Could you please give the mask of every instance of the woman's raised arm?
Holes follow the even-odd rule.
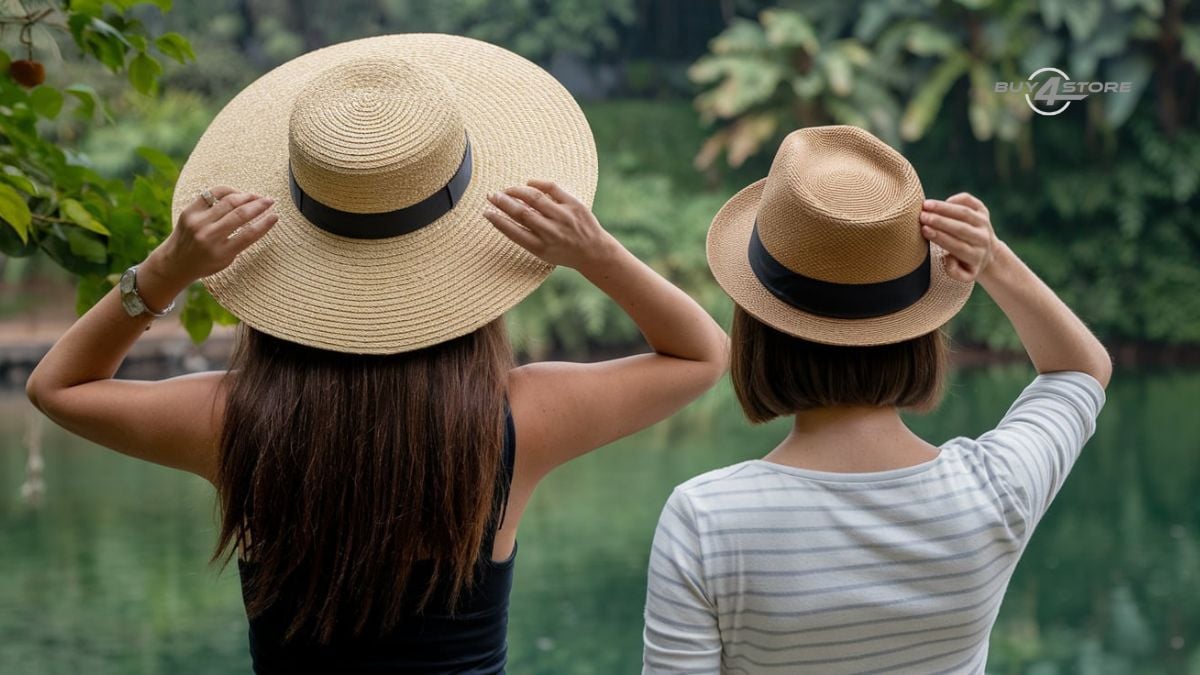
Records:
[[[490,197],[497,210],[485,214],[495,227],[521,246],[550,263],[573,267],[620,305],[639,328],[654,353],[589,364],[558,362],[531,363],[512,372],[511,394],[524,454],[537,462],[536,472],[542,473],[566,461],[666,418],[708,389],[724,374],[728,359],[727,336],[710,316],[691,298],[632,255],[601,226],[589,209],[562,188],[545,181],[531,181],[528,186],[515,187]]]
[[[924,236],[952,253],[951,264],[958,266],[957,259],[970,257],[970,251],[986,245],[988,237],[993,240],[992,251],[977,270],[948,270],[952,275],[977,274],[979,282],[1010,320],[1038,373],[1073,371],[1086,373],[1106,387],[1112,375],[1112,361],[1104,346],[1066,304],[1022,261],[1002,242],[996,241],[986,206],[977,197],[961,192],[944,201],[927,199],[922,219]]]

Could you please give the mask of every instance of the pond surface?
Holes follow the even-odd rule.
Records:
[[[215,534],[212,490],[203,480],[120,456],[77,439],[47,422],[44,428],[46,492],[39,508],[19,499],[27,455],[22,442],[30,408],[17,392],[0,399],[0,673],[181,674],[248,672],[246,628],[235,568],[219,575],[206,563]],[[989,673],[1200,674],[1200,372],[1118,373],[1095,436],[1047,517],[1042,521],[1012,582],[992,639]],[[674,485],[703,471],[765,454],[786,433],[786,422],[751,428],[742,419],[726,382],[676,418],[562,468],[541,486],[523,521],[512,604],[509,671],[515,674],[638,673],[645,562],[658,512]],[[993,426],[1033,373],[1028,368],[1008,366],[957,372],[944,406],[934,415],[910,419],[916,431],[935,444],[958,435],[976,435]]]

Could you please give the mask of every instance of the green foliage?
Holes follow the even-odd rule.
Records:
[[[401,30],[411,30],[410,26],[432,31],[465,35],[505,46],[531,59],[544,60],[562,52],[590,58],[601,51],[615,47],[619,38],[619,28],[633,22],[636,17],[635,0],[558,0],[552,3],[539,0],[515,0],[505,3],[502,10],[489,0],[448,0],[432,3],[421,0],[383,0],[379,4],[384,15]]]
[[[1200,230],[1196,226],[1200,203],[1200,107],[1192,93],[1200,86],[1200,4],[1096,0],[1023,3],[933,0],[929,2],[821,0],[801,3],[784,0],[754,21],[737,21],[711,43],[711,52],[692,67],[692,77],[707,88],[695,98],[702,115],[719,124],[696,157],[701,166],[713,165],[723,152],[732,166],[771,149],[782,135],[797,127],[837,122],[865,127],[906,152],[920,173],[926,194],[939,198],[968,189],[988,202],[997,231],[1106,339],[1194,344],[1200,336]],[[1129,93],[1090,96],[1055,118],[1035,116],[1021,96],[994,92],[996,81],[1019,81],[1042,66],[1059,66],[1075,79],[1131,81]],[[959,341],[1015,350],[1020,346],[1007,321],[985,294],[978,291],[952,326]],[[849,62],[831,69],[829,60]]]
[[[66,109],[83,125],[94,123],[98,111],[111,120],[109,106],[89,83],[58,84],[53,70],[47,83],[28,89],[7,74],[10,54],[0,52],[0,126],[0,253],[20,258],[41,252],[78,279],[76,310],[83,313],[114,285],[123,269],[140,261],[170,233],[170,203],[177,169],[168,156],[148,147],[138,151],[151,170],[132,177],[131,183],[105,175],[84,155],[69,148],[58,135],[68,127],[52,124]],[[58,30],[70,39],[85,58],[98,62],[113,73],[125,72],[134,88],[143,94],[155,93],[163,69],[155,52],[182,63],[196,58],[188,41],[176,32],[154,36],[132,11],[139,1],[73,1],[64,11],[51,8],[3,19],[22,24],[22,59],[35,60],[34,31]],[[203,290],[189,293],[184,312],[192,336],[208,333],[200,321],[227,320],[210,308],[214,304]],[[52,36],[43,41],[42,51],[58,49]],[[170,8],[170,1],[151,2],[164,12]]]
[[[1200,64],[1200,21],[1193,15],[1180,25],[1158,1],[1094,0],[1007,3],[934,0],[927,2],[845,0],[783,1],[779,7],[763,11],[758,21],[739,20],[711,42],[711,52],[692,67],[694,82],[709,87],[696,98],[696,105],[708,119],[722,122],[698,157],[702,165],[712,164],[723,152],[734,167],[795,126],[841,123],[865,127],[894,145],[923,138],[945,105],[954,105],[952,115],[965,114],[973,135],[978,141],[1028,142],[1031,111],[1020,95],[996,94],[994,83],[1020,81],[1037,68],[1054,65],[1066,68],[1074,79],[1131,81],[1128,95],[1088,97],[1087,106],[1103,109],[1097,120],[1106,130],[1117,129],[1129,118],[1156,69],[1177,57],[1193,65]],[[961,81],[969,89],[964,100],[946,101]]]

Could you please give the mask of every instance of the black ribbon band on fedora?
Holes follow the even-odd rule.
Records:
[[[776,297],[795,308],[824,317],[847,319],[871,318],[893,313],[910,306],[925,295],[931,284],[931,254],[927,253],[923,262],[911,272],[897,278],[877,283],[845,284],[814,279],[790,270],[771,255],[761,241],[755,223],[749,243],[749,265],[759,281]]]
[[[394,211],[375,213],[357,213],[340,210],[322,203],[305,192],[296,182],[289,163],[289,180],[292,199],[302,215],[319,228],[336,235],[364,239],[379,239],[410,233],[425,227],[451,211],[461,198],[471,180],[472,172],[472,148],[468,137],[463,158],[458,169],[446,185],[422,201]]]

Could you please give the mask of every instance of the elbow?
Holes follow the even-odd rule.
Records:
[[[38,410],[44,412],[44,410],[40,401],[43,396],[42,388],[40,384],[36,369],[28,378],[25,385],[25,392],[28,399]]]
[[[45,378],[39,375],[36,367],[26,381],[25,390],[26,396],[35,408],[47,416],[52,417],[51,410],[57,397],[57,391],[45,383]]]
[[[1091,375],[1100,383],[1102,387],[1107,388],[1110,382],[1113,371],[1113,361],[1109,352],[1101,345],[1098,351],[1096,362],[1092,369]]]
[[[709,357],[705,361],[708,365],[709,387],[713,386],[728,372],[730,365],[730,340],[727,334],[717,327]]]

